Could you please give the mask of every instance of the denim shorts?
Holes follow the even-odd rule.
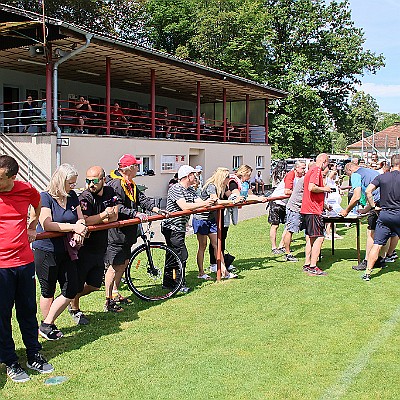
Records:
[[[209,220],[202,220],[194,218],[193,217],[192,224],[195,235],[196,233],[203,235],[213,234],[217,233],[217,226],[216,221],[215,219]]]

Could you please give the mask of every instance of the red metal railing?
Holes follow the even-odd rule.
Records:
[[[261,203],[261,200],[251,200],[239,204],[219,205],[206,208],[206,207],[197,209],[193,211],[189,210],[181,211],[170,213],[169,218],[170,218],[194,214],[213,210],[217,211],[217,266],[217,280],[219,281],[221,277],[222,238],[223,216],[223,210],[226,208],[240,207]],[[134,219],[125,220],[102,224],[89,226],[88,227],[89,232],[133,225],[141,223],[140,218],[132,218]],[[57,232],[44,232],[38,234],[36,240],[62,236],[66,233]],[[154,221],[166,219],[164,216],[156,215],[148,216],[148,221]],[[267,202],[289,198],[291,196],[280,196],[278,197],[266,197]]]

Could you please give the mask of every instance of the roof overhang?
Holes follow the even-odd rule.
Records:
[[[93,34],[89,47],[59,66],[58,78],[106,86],[106,60],[109,56],[111,63],[111,87],[145,93],[150,93],[151,77],[151,69],[156,73],[156,95],[196,102],[197,82],[200,82],[202,103],[221,101],[225,88],[227,101],[244,101],[247,94],[250,100],[266,99],[271,100],[287,97],[287,93],[231,74],[181,59],[165,53],[111,37]],[[0,68],[8,69],[40,75],[45,75],[46,56],[30,55],[28,47],[43,42],[43,27],[40,15],[24,11],[0,3]],[[80,27],[51,18],[46,18],[47,43],[51,45],[51,56],[54,62],[58,56],[83,45],[89,32]]]

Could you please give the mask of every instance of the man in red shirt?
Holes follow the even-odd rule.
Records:
[[[325,193],[329,193],[332,189],[328,186],[324,186],[322,172],[328,165],[329,159],[327,154],[323,153],[317,156],[315,166],[308,171],[304,179],[304,191],[302,204],[300,212],[303,216],[306,236],[305,263],[302,270],[312,276],[322,276],[327,274],[323,271],[316,266],[324,238],[324,225],[322,216],[324,205]]]
[[[51,373],[54,369],[39,352],[43,348],[38,341],[38,324],[36,318],[36,292],[34,258],[29,243],[36,239],[36,227],[41,207],[39,193],[31,184],[15,180],[19,167],[16,161],[11,156],[4,155],[0,157],[0,234],[1,240],[0,253],[0,362],[6,365],[7,374],[14,382],[27,382],[30,378],[18,362],[11,328],[12,309],[15,303],[16,315],[27,354],[27,367],[42,373]],[[27,227],[27,218],[29,204],[34,208],[34,216]]]

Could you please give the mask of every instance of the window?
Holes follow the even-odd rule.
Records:
[[[143,161],[141,162],[143,163],[139,164],[139,168],[138,175],[146,175],[150,169],[154,171],[154,156],[136,156],[137,159]]]
[[[233,156],[233,160],[232,167],[234,169],[236,169],[240,167],[241,164],[242,166],[242,161],[243,157],[241,156]]]
[[[255,163],[256,169],[263,169],[265,164],[264,161],[264,156],[256,156],[256,161]]]

